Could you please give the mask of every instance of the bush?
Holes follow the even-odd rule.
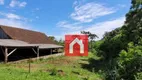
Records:
[[[141,74],[142,70],[142,47],[141,43],[142,43],[140,40],[139,44],[135,45],[133,44],[135,43],[131,42],[128,45],[128,46],[127,50],[122,50],[120,53],[118,58],[113,58],[115,59],[110,60],[110,62],[108,62],[105,70],[105,76],[106,80],[123,80],[121,79],[126,80],[142,80],[142,72]]]
[[[139,45],[134,45],[133,41],[132,43],[131,41],[128,45],[128,47],[127,51],[123,50],[121,51],[119,56],[120,56],[118,59],[119,73],[121,76],[121,78],[129,80],[135,79],[135,75],[137,75],[137,73],[142,71],[142,45],[137,44]]]
[[[138,73],[137,74],[136,76],[135,74],[135,80],[142,80],[142,72]]]
[[[51,70],[51,74],[49,75],[57,75],[58,73],[57,69],[55,68],[54,68]]]

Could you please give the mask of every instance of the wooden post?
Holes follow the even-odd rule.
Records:
[[[51,49],[51,55],[52,53],[52,47]]]
[[[39,59],[39,47],[37,47],[37,59]]]
[[[4,52],[5,59],[5,63],[7,63],[8,59],[8,55],[7,57],[8,53],[8,48],[5,47],[5,54]]]

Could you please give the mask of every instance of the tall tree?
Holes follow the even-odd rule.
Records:
[[[135,80],[135,75],[136,77],[137,73],[142,72],[142,66],[141,68],[142,58],[142,50],[141,52],[142,47],[141,43],[142,35],[142,0],[132,0],[132,5],[129,12],[126,15],[126,20],[124,25],[117,31],[114,30],[108,33],[106,33],[102,41],[104,42],[99,46],[99,52],[97,52],[103,56],[104,56],[104,60],[109,62],[110,66],[108,64],[108,69],[107,67],[109,73],[113,73],[111,74],[109,74],[107,79],[105,80],[115,80],[111,78],[113,77],[115,73],[113,71],[115,71],[117,72],[115,77],[119,78],[116,80]],[[141,79],[137,79],[140,80],[142,80],[142,76]],[[113,70],[111,72],[109,71]],[[115,68],[113,67],[115,66]],[[106,74],[108,74],[107,72]]]
[[[93,44],[94,39],[98,38],[98,36],[97,35],[92,33],[88,31],[81,31],[81,34],[84,34],[88,35],[88,36],[91,41],[91,50],[92,52]]]

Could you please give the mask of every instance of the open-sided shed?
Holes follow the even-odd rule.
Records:
[[[37,54],[37,57],[39,57],[39,50],[48,49],[50,49],[51,53],[53,49],[56,49],[63,48],[62,46],[58,45],[47,37],[45,34],[40,32],[28,30],[24,29],[11,27],[0,25],[0,46],[5,58],[4,59],[6,63],[8,60],[8,56],[9,56],[15,51],[20,48],[22,48],[26,49],[26,48],[34,50],[32,51]],[[7,50],[12,49],[10,52]]]
[[[0,45],[2,52],[3,53],[5,58],[4,57],[5,60],[3,61],[7,62],[8,60],[8,56],[9,56],[17,50],[17,49],[22,48],[27,49],[28,48],[33,50],[36,55],[37,53],[37,57],[39,57],[39,46],[37,45],[28,44],[28,43],[22,41],[9,39],[0,39]],[[12,49],[10,52],[7,50]]]

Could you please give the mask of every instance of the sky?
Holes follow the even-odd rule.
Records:
[[[80,31],[89,31],[99,36],[98,40],[102,38],[104,33],[107,32],[114,30],[116,28],[120,27],[124,24],[126,12],[127,14],[129,10],[131,5],[131,0],[0,0],[0,25],[4,25],[21,28],[33,30],[42,32],[46,34],[48,36],[55,36],[56,40],[63,39],[64,39],[64,36],[68,34],[80,34]]]

